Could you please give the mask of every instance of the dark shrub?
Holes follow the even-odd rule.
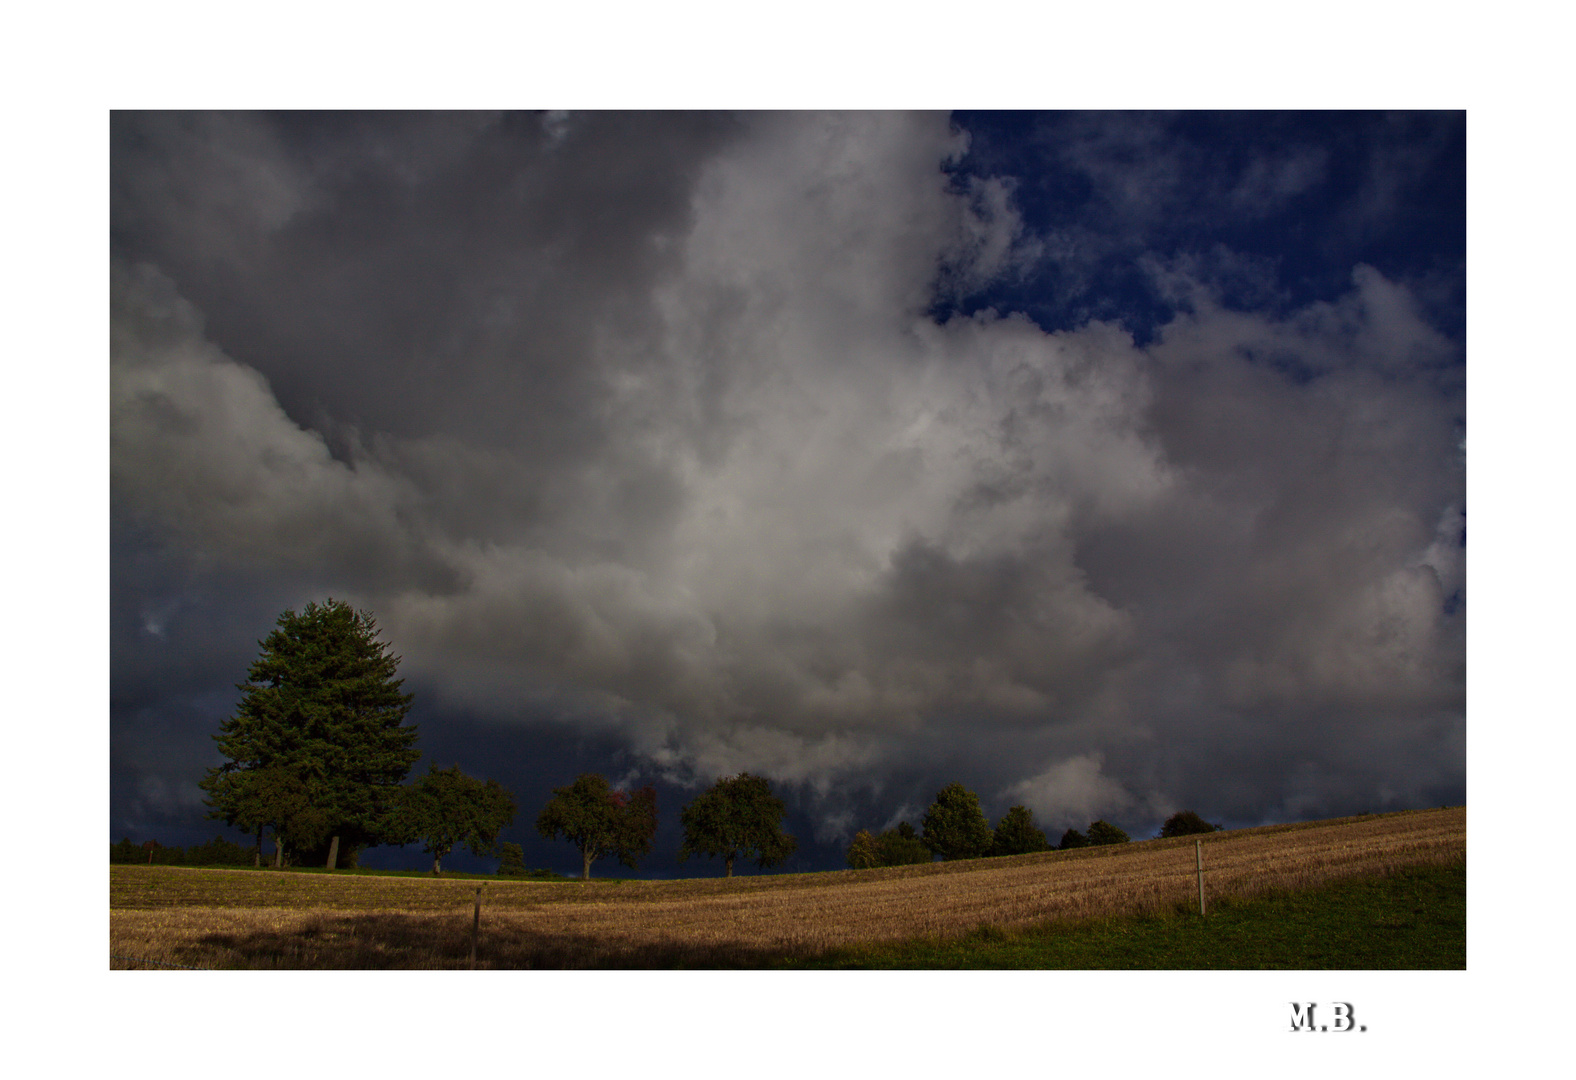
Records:
[[[934,856],[930,849],[923,843],[915,829],[905,821],[894,828],[884,832],[876,839],[880,860],[876,865],[893,866],[930,863],[934,861]]]
[[[1196,812],[1188,810],[1175,813],[1165,821],[1159,834],[1161,838],[1207,833],[1220,830],[1222,826],[1204,821]]]
[[[1075,829],[1068,829],[1063,835],[1059,847],[1060,851],[1086,847],[1089,846],[1089,839],[1082,833]]]
[[[1128,843],[1130,838],[1123,830],[1102,820],[1098,820],[1091,823],[1088,832],[1088,841],[1090,846],[1101,846]]]
[[[931,863],[935,858],[930,849],[926,847],[913,827],[905,821],[877,836],[864,829],[855,835],[847,854],[849,866],[859,869]]]
[[[523,876],[528,872],[523,860],[523,849],[518,843],[504,842],[499,845],[499,854],[500,862],[496,873],[501,876]]]

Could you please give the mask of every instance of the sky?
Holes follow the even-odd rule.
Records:
[[[534,866],[577,869],[575,849],[537,837],[532,823],[552,791],[586,770],[658,789],[660,833],[642,876],[716,874],[714,861],[676,862],[678,808],[718,777],[746,770],[770,777],[801,846],[786,870],[838,869],[854,831],[914,823],[946,782],[969,786],[992,822],[1020,803],[1052,837],[1101,817],[1144,839],[1180,808],[1233,827],[1466,802],[1466,121],[1464,112],[775,112],[255,113],[120,111],[110,117],[110,837],[189,844],[215,835],[197,787],[261,639],[281,612],[333,596],[370,611],[400,661],[424,760],[500,781],[520,803],[510,839]],[[420,844],[365,852],[363,865],[423,866]]]
[[[288,1037],[315,1061],[450,1066],[455,1059],[667,1061],[698,1004],[721,1018],[698,1053],[784,1077],[836,1063],[916,1074],[1043,1061],[1043,1039],[868,1039],[868,1031],[915,1031],[916,1009],[943,999],[961,1030],[1053,1033],[1059,1063],[1108,1069],[1110,1049],[1172,1069],[1204,1023],[1211,1061],[1311,1075],[1360,1057],[1368,1070],[1546,1058],[1538,1033],[1558,1031],[1559,995],[1540,994],[1560,891],[1526,887],[1564,821],[1570,741],[1566,692],[1569,378],[1561,315],[1569,297],[1569,146],[1561,138],[1565,36],[1543,8],[1449,17],[1405,0],[1277,9],[1245,4],[974,7],[967,15],[872,4],[602,6],[589,19],[573,8],[451,5],[440,18],[390,20],[386,7],[284,3],[266,13],[158,0],[94,15],[44,5],[17,10],[9,80],[6,261],[9,501],[8,729],[13,777],[3,790],[11,822],[65,819],[26,850],[58,887],[7,891],[9,921],[55,931],[20,935],[13,951],[49,990],[22,1003],[19,1022],[77,1059],[97,1053],[77,1037],[85,1014],[109,1047],[176,1025],[186,1046],[226,1054],[234,1071],[262,1074],[272,1061],[229,1053],[248,1016],[276,1010],[279,985],[347,1021],[322,1032],[292,1021]],[[198,293],[222,266],[257,277],[321,175],[291,167],[236,179],[294,142],[242,134],[206,163],[247,199],[196,198],[195,177],[167,147],[165,208],[144,189],[141,241],[127,238],[117,110],[179,107],[413,108],[502,105],[597,108],[1014,106],[1124,108],[1467,109],[1471,129],[1472,377],[1475,610],[1470,631],[1473,781],[1470,958],[1468,972],[1114,972],[810,974],[626,972],[618,985],[645,997],[613,1027],[583,1005],[605,975],[519,972],[464,993],[450,980],[421,999],[429,1024],[390,1029],[387,1019],[440,976],[286,973],[255,989],[146,975],[133,993],[103,969],[106,867],[69,842],[137,821],[178,843],[212,836],[184,786],[204,767],[204,729],[234,705],[234,684],[282,608],[351,587],[321,559],[250,556],[164,509],[137,508],[134,538],[112,447],[118,364],[109,364],[112,262],[153,263],[199,313],[218,354],[263,374],[290,432],[325,432],[329,388],[314,387],[307,413],[271,361],[221,339],[222,306]],[[1044,329],[1078,333],[1091,318],[1120,321],[1145,359],[1175,310],[1150,267],[1191,267],[1222,294],[1210,326],[1278,310],[1214,254],[1257,253],[1273,271],[1283,341],[1356,292],[1351,276],[1360,263],[1405,288],[1431,328],[1461,346],[1459,276],[1426,252],[1439,233],[1424,212],[1430,186],[1388,187],[1427,138],[1373,150],[1354,134],[1333,139],[1323,178],[1269,216],[1209,213],[1243,161],[1217,119],[1215,135],[1064,139],[1031,160],[1022,140],[976,172],[1007,177],[1025,239],[984,283],[961,276],[949,241],[952,292],[928,288],[921,313],[1022,311]],[[539,798],[578,768],[630,769],[634,754],[613,723],[530,722],[440,705],[429,685],[417,704],[424,749],[478,772],[535,770]],[[1353,1000],[1370,1029],[1358,1045],[1286,1042],[1287,1000]],[[1281,730],[1315,761],[1366,760],[1350,726],[1319,731]],[[126,649],[156,645],[133,594],[186,653],[151,667]],[[1187,184],[1144,173],[1161,151],[1189,146]],[[614,260],[594,274],[612,287],[673,266]],[[899,798],[896,778],[870,814],[930,799],[919,779]],[[534,305],[543,331],[568,327],[577,311]],[[1197,525],[1168,556],[1229,538]],[[333,371],[368,330],[364,318],[335,345]],[[396,254],[435,267],[451,240]],[[694,789],[656,780],[668,816]],[[818,816],[783,784],[804,839]],[[994,816],[1009,799],[964,771]],[[185,272],[145,250],[159,244],[188,251]],[[1247,498],[1258,475],[1241,465],[1228,492]],[[257,324],[288,328],[307,313],[299,304]],[[1101,774],[1121,776],[1115,742],[1102,749]],[[990,134],[974,116],[969,147],[983,155]],[[87,799],[70,798],[61,780],[86,774]],[[1033,125],[1066,130],[1078,117],[1040,115]],[[1033,175],[1068,179],[1037,200]],[[347,308],[354,278],[326,276]],[[1212,385],[1266,388],[1243,371]],[[788,238],[797,244],[822,220],[806,215]],[[1195,440],[1185,476],[1206,481]],[[761,1015],[790,1037],[762,1043]],[[1005,771],[1028,774],[1080,747]],[[1305,133],[1336,114],[1298,117]],[[420,653],[401,632],[407,670]],[[615,217],[580,220],[615,233]],[[1303,391],[1281,388],[1283,412]],[[1337,474],[1310,469],[1303,487]]]

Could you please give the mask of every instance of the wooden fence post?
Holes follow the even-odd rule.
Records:
[[[480,898],[483,887],[478,886],[475,891],[475,901],[470,958],[470,967],[473,971],[476,966],[477,947],[479,932]]]
[[[1199,909],[1202,917],[1206,912],[1205,903],[1204,876],[1202,861],[1202,847],[1201,840],[1195,840],[1197,868],[1197,873],[1199,900]]]

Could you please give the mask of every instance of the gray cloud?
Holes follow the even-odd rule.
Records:
[[[620,737],[651,771],[684,781],[749,768],[806,786],[834,833],[850,822],[849,798],[879,798],[884,775],[967,780],[994,802],[1027,802],[1050,827],[1197,805],[1245,819],[1410,800],[1463,782],[1464,680],[1462,399],[1457,349],[1426,323],[1407,287],[1359,265],[1343,298],[1276,315],[1225,309],[1183,262],[1161,271],[1189,306],[1146,348],[1105,322],[1049,333],[1023,318],[991,312],[938,324],[924,314],[944,275],[1010,275],[1024,239],[1008,185],[954,192],[939,166],[963,148],[944,116],[420,117],[348,121],[135,115],[116,117],[111,489],[116,519],[283,592],[318,587],[373,609],[411,676],[444,705],[502,719],[547,715]],[[1293,194],[1320,163],[1303,156],[1249,173],[1252,199]],[[184,614],[150,583],[123,635],[177,633]],[[1142,171],[1118,178],[1133,202],[1161,181]],[[242,656],[267,625],[243,631]]]

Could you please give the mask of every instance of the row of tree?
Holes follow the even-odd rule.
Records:
[[[1090,823],[1087,833],[1069,828],[1054,846],[1035,822],[1032,812],[1023,806],[1012,806],[993,830],[982,810],[977,795],[955,781],[942,789],[922,819],[922,831],[918,832],[906,821],[875,835],[864,829],[855,835],[846,855],[849,866],[857,869],[927,863],[939,858],[949,860],[1022,854],[1126,843],[1131,839],[1125,831],[1101,819]],[[1181,811],[1168,818],[1158,835],[1165,837],[1213,831],[1222,827],[1208,823],[1192,811]]]
[[[274,865],[318,860],[327,846],[326,865],[332,868],[339,860],[354,866],[359,851],[367,845],[423,843],[433,858],[433,873],[441,871],[441,861],[457,847],[466,846],[477,856],[494,854],[498,834],[513,821],[516,808],[512,795],[495,781],[467,776],[457,765],[444,770],[433,764],[427,773],[410,785],[400,785],[380,794],[378,816],[372,820],[362,819],[348,847],[336,843],[339,828],[330,809],[315,800],[308,778],[286,765],[273,765],[221,777],[209,790],[213,815],[259,834],[251,862],[258,864],[265,826],[274,840]]]
[[[153,839],[135,845],[128,837],[110,846],[110,862],[190,866],[243,866],[254,863],[257,853],[255,848],[249,848],[217,835],[212,841],[184,849],[178,846],[166,846]]]
[[[865,829],[855,835],[846,856],[850,866],[857,869],[931,862],[938,858],[950,860],[1030,853],[1052,849],[1050,843],[1034,821],[1032,812],[1022,806],[1013,806],[993,830],[982,810],[977,795],[955,781],[942,789],[924,815],[918,832],[906,821],[875,836]]]
[[[403,782],[419,755],[416,728],[403,723],[412,702],[396,673],[399,661],[379,639],[372,615],[331,599],[281,614],[248,672],[239,705],[214,737],[225,759],[200,781],[213,817],[257,835],[252,860],[260,862],[265,830],[275,839],[275,866],[298,860],[354,865],[357,852],[368,845],[423,842],[438,873],[443,859],[461,845],[524,872],[518,845],[498,846],[498,836],[515,816],[515,799],[498,784],[434,765],[412,785]],[[878,835],[861,830],[847,854],[853,867],[878,866],[1052,850],[1029,810],[1014,805],[993,831],[972,792],[955,782],[940,791],[917,832],[905,822]],[[781,830],[785,809],[765,778],[744,773],[720,780],[681,810],[680,862],[695,854],[721,859],[730,878],[737,859],[753,859],[763,868],[781,863],[796,850],[796,840]],[[541,836],[568,840],[580,849],[584,879],[595,861],[610,856],[632,868],[649,853],[656,833],[656,792],[649,786],[633,792],[617,791],[600,775],[585,774],[555,791],[535,822]],[[1086,834],[1070,829],[1062,836],[1061,848],[1127,842],[1127,834],[1104,821],[1095,821]],[[1213,829],[1194,815],[1187,825]]]
[[[781,830],[786,808],[763,777],[745,773],[718,781],[681,810],[680,820],[684,836],[678,855],[681,862],[695,854],[723,859],[725,877],[731,877],[736,859],[754,859],[762,869],[783,862],[798,848],[795,838]],[[655,792],[649,785],[631,794],[612,789],[604,776],[583,773],[571,785],[556,789],[535,823],[542,837],[565,840],[577,846],[582,854],[582,877],[589,880],[592,863],[610,854],[632,869],[650,850],[657,830]]]
[[[416,727],[403,724],[413,699],[396,676],[399,660],[380,639],[372,615],[331,599],[281,614],[249,669],[235,714],[223,721],[215,739],[225,760],[200,781],[212,816],[257,835],[255,862],[259,862],[265,830],[275,839],[275,862],[320,860],[330,869],[368,845],[423,842],[439,873],[442,859],[462,844],[478,855],[498,854],[513,871],[520,849],[499,848],[498,834],[514,820],[515,801],[498,783],[434,765],[412,785],[403,782],[419,755]],[[681,861],[694,853],[721,858],[730,877],[736,858],[755,858],[763,868],[783,861],[797,848],[780,827],[785,810],[764,778],[745,774],[721,780],[683,809]],[[656,831],[656,795],[650,786],[632,793],[613,790],[604,778],[588,773],[555,793],[536,821],[542,836],[567,838],[581,849],[583,876],[589,878],[592,862],[612,854],[631,867],[650,850]]]

